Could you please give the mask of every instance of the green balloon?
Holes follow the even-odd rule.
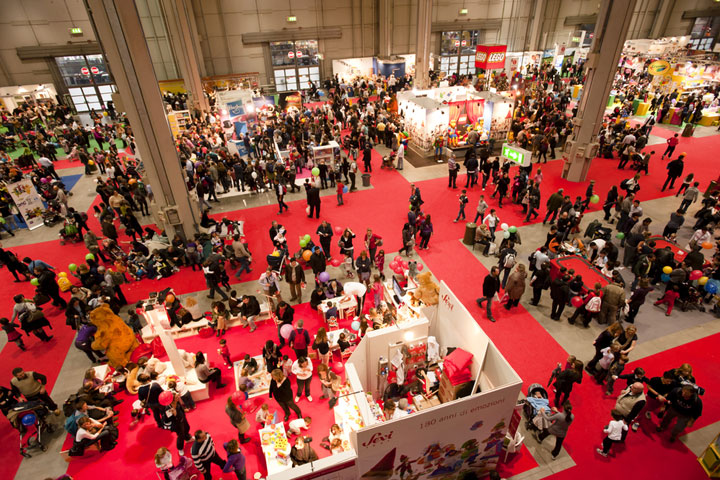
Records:
[[[600,198],[598,195],[592,195],[590,199],[590,203],[597,204],[599,202]]]
[[[73,263],[70,263],[68,267],[70,271],[75,272],[77,268],[77,265]]]
[[[516,233],[517,231],[517,227],[515,226],[510,226],[508,229],[509,232],[512,233]]]
[[[304,248],[307,244],[307,241],[305,239],[301,239],[299,243],[300,247]]]
[[[618,232],[616,236],[617,239],[623,239],[625,236],[626,235],[622,232]]]
[[[91,253],[88,253],[85,257],[86,260],[95,260],[95,256]]]
[[[34,278],[30,280],[31,285],[36,286],[40,285],[39,284],[39,282],[37,278]]]
[[[303,238],[306,242],[309,242],[311,240],[311,236],[309,234],[305,234]]]
[[[311,170],[312,175],[316,177],[319,176],[320,172],[319,168],[315,167]]]

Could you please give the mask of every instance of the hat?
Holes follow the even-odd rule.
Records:
[[[590,183],[595,183],[595,180],[591,180]]]

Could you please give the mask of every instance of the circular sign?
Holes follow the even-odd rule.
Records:
[[[461,41],[457,40],[454,42],[454,46],[460,46],[460,42]]]
[[[288,53],[288,57],[290,58],[294,58],[295,54],[293,51],[289,51]]]
[[[461,45],[464,46],[462,47],[467,46],[467,41],[465,40],[464,39],[461,43]]]
[[[90,69],[90,71],[94,74],[98,74],[99,72],[99,71],[98,67],[94,66],[93,65]]]
[[[86,67],[82,67],[81,69],[81,73],[84,75],[89,75],[90,73],[89,69]]]
[[[296,50],[296,56],[297,58],[301,58],[303,56],[302,51],[298,50],[297,52]]]
[[[658,60],[651,63],[648,67],[648,74],[655,76],[659,75],[661,76],[670,74],[671,70],[671,65],[666,61],[662,60]]]

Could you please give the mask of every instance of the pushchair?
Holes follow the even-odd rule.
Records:
[[[526,429],[530,431],[536,431],[540,429],[532,422],[538,413],[540,408],[545,408],[546,412],[550,410],[548,395],[546,390],[540,383],[533,383],[528,388],[527,397],[523,403],[523,410],[526,420]]]
[[[391,150],[390,154],[382,157],[382,161],[381,168],[387,168],[391,170],[395,169],[395,160],[396,152],[392,151]]]
[[[692,286],[688,288],[688,294],[680,298],[682,299],[679,304],[681,311],[685,312],[689,310],[697,310],[701,312],[705,312],[706,310],[703,304],[703,297],[696,287]]]
[[[200,478],[201,473],[195,466],[190,458],[183,456],[181,456],[178,464],[165,472],[170,480],[195,480]],[[158,469],[157,475],[160,480],[165,480],[164,472]]]
[[[286,262],[286,256],[284,251],[279,250],[280,255],[276,256],[272,254],[267,255],[267,260],[268,266],[272,268],[273,271],[277,272],[281,281],[283,275]]]
[[[51,227],[64,220],[60,213],[60,208],[57,202],[49,201],[46,210],[42,214],[43,224],[46,226]]]
[[[27,451],[32,448],[38,448],[43,452],[48,449],[42,442],[42,434],[54,432],[54,427],[47,420],[49,413],[48,407],[42,401],[32,401],[28,402],[21,402],[12,407],[8,414],[8,419],[13,426],[19,431],[19,446],[21,455],[27,458],[32,457]]]
[[[77,243],[82,241],[83,239],[73,219],[67,218],[64,223],[64,227],[59,230],[60,242],[61,245],[64,245],[67,240],[73,243]]]

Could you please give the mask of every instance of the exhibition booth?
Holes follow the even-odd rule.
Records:
[[[22,103],[31,103],[46,101],[50,102],[55,101],[57,93],[53,84],[31,84],[29,85],[23,85],[0,87],[0,106],[11,112]]]
[[[505,138],[510,127],[512,118],[513,103],[511,99],[491,92],[478,92],[473,89],[462,86],[453,86],[420,91],[416,90],[400,92],[397,96],[399,113],[404,117],[407,132],[413,145],[425,151],[430,149],[435,138],[440,135],[448,136],[446,144],[451,149],[465,147],[468,134],[473,129],[479,131],[481,140],[500,140]]]
[[[268,480],[280,480],[320,478],[352,479],[365,478],[403,478],[410,474],[414,479],[437,478],[459,478],[464,472],[473,471],[480,477],[495,469],[522,384],[521,380],[470,314],[443,282],[439,289],[439,303],[425,307],[412,292],[412,282],[405,291],[396,284],[398,277],[394,277],[385,287],[385,296],[396,308],[397,320],[395,324],[366,333],[344,366],[346,384],[332,413],[335,423],[341,426],[342,451],[310,463],[293,467],[288,459],[289,443],[282,422],[260,431],[263,452],[268,468]],[[401,409],[401,399],[408,399],[407,408],[386,419],[382,401],[387,399]],[[407,393],[412,384],[421,386],[419,394]]]
[[[363,57],[332,60],[332,68],[333,76],[337,75],[341,83],[350,83],[359,78],[364,77],[370,77],[374,75],[381,75],[388,78],[392,73],[398,78],[408,74],[414,74],[415,58],[415,54],[409,54],[405,55],[395,55],[391,57]]]

